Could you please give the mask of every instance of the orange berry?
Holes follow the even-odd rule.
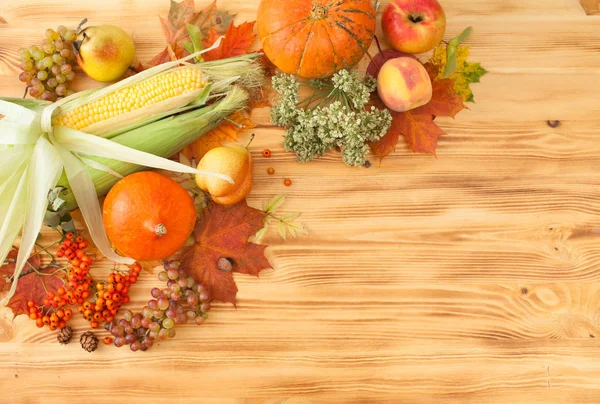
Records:
[[[111,344],[113,340],[110,336],[105,336],[107,337],[104,337],[103,342],[106,346],[107,345]]]
[[[84,238],[82,236],[78,236],[75,238],[75,242],[80,243],[84,241]]]
[[[136,262],[135,265],[134,263],[132,269],[134,273],[140,273],[142,268],[140,264]]]
[[[30,300],[27,302],[27,306],[31,308],[32,307],[36,304],[32,301],[34,300]]]
[[[69,240],[73,238],[75,236],[73,232],[67,232],[65,236],[67,240]]]
[[[91,302],[87,301],[85,302],[84,302],[83,306],[86,310],[87,309],[91,308],[92,304]]]
[[[89,244],[88,241],[85,240],[83,241],[82,242],[78,244],[78,246],[80,249],[84,249],[88,247]]]
[[[124,289],[125,285],[123,283],[119,282],[115,287],[115,289],[119,292],[120,292]]]
[[[36,321],[36,325],[38,328],[42,328],[44,325],[44,324],[41,318],[38,318]]]
[[[86,263],[91,264],[93,260],[89,257],[89,256],[85,255],[81,257],[81,261]]]
[[[90,296],[90,292],[87,290],[85,291],[81,294],[81,296],[84,300],[85,299],[89,297]]]
[[[123,303],[125,304],[129,303],[130,299],[130,297],[128,296],[124,296],[123,299]]]
[[[37,315],[34,313],[30,313],[29,316],[30,319],[33,320],[37,320]]]
[[[270,167],[267,169],[267,173],[271,175],[275,173],[275,172],[274,168]]]
[[[64,244],[60,244],[58,248],[58,251],[62,251],[64,254],[64,250],[65,251],[67,247]]]
[[[58,320],[58,316],[56,314],[52,314],[50,317],[50,321],[53,322],[57,322]]]
[[[81,298],[77,298],[76,301],[78,304],[82,304],[84,301],[84,299],[80,297]]]
[[[49,327],[50,330],[53,331],[57,329],[58,328],[56,324],[50,324]]]
[[[85,255],[84,251],[80,249],[77,249],[75,252],[76,257],[80,259]]]
[[[70,240],[65,240],[65,242],[63,243],[66,248],[65,252],[66,254],[66,251],[68,248],[69,250],[72,245],[72,241]]]
[[[108,309],[104,309],[102,312],[102,316],[106,319],[106,318],[110,317],[111,314],[109,310]]]
[[[110,317],[106,318],[106,321],[110,323],[111,322],[114,320],[114,316],[110,315],[112,316],[108,316]]]
[[[93,321],[90,323],[90,327],[93,328],[97,328],[99,327],[99,323],[97,321]]]
[[[102,319],[102,315],[100,311],[96,311],[93,315],[94,320],[99,321]]]
[[[58,310],[57,310],[56,314],[58,318],[63,318],[65,315],[64,310],[60,309]]]
[[[84,317],[88,318],[89,317],[93,314],[93,311],[90,309],[86,309],[83,313]]]
[[[47,292],[47,298],[52,299],[56,296],[55,295],[52,291],[48,291],[50,292]]]
[[[70,308],[68,308],[64,310],[65,316],[71,317],[73,313],[72,309]]]
[[[79,313],[83,313],[85,310],[84,306],[82,305],[78,307],[78,311]]]
[[[86,262],[81,262],[79,265],[80,268],[85,271],[89,271],[90,268],[90,264]]]
[[[63,296],[61,295],[65,295],[66,291],[64,287],[60,287],[57,291],[58,295]]]
[[[60,250],[58,250],[56,254],[59,257],[64,257],[64,251]]]
[[[287,177],[284,181],[284,185],[286,186],[290,186],[292,185],[292,181],[289,179]]]
[[[42,319],[44,324],[47,325],[50,323],[50,317],[48,315],[44,315]]]
[[[111,310],[110,310],[112,315],[116,315],[118,311],[118,309],[116,308]]]
[[[267,157],[265,158],[271,157],[271,151],[268,149],[264,149],[262,153],[263,157]]]

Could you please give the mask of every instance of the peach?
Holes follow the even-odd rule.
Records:
[[[377,88],[379,96],[385,105],[393,111],[402,112],[410,110],[426,104],[432,99],[432,86],[430,78],[425,68],[419,61],[412,57],[406,56],[397,58],[388,60],[381,68],[377,78]]]
[[[382,29],[388,41],[392,47],[402,52],[413,54],[426,52],[432,49],[441,42],[446,28],[446,17],[443,9],[437,0],[392,0],[384,11],[382,18]]]

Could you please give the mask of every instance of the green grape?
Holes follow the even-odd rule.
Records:
[[[55,89],[55,93],[59,96],[65,96],[67,92],[67,87],[63,84],[59,84]]]
[[[25,61],[31,59],[32,56],[28,50],[24,48],[20,48],[22,49],[19,49],[19,56],[21,60]]]
[[[168,328],[167,334],[168,332],[168,337],[170,338],[174,338],[176,334],[175,328],[170,328],[169,330]]]
[[[66,46],[64,42],[60,39],[56,40],[54,42],[55,49],[58,51],[61,51],[65,49]]]
[[[167,330],[163,328],[158,332],[157,339],[162,340],[164,340],[168,338],[168,332]]]
[[[57,32],[60,36],[64,36],[65,32],[68,30],[65,26],[61,25],[57,28]]]
[[[60,74],[55,77],[58,83],[61,84],[65,83],[66,81],[66,79],[64,75]]]
[[[54,88],[57,87],[58,83],[56,79],[57,78],[50,78],[46,81],[46,85],[50,88]]]
[[[157,319],[162,319],[164,316],[164,311],[160,310],[155,310],[153,314],[153,317]]]
[[[35,63],[35,69],[40,70],[44,70],[45,68],[45,67],[42,62],[43,61],[38,61],[36,62]]]
[[[67,80],[68,81],[72,81],[74,79],[75,75],[75,73],[71,71],[72,72],[70,72],[66,74],[65,75],[65,76]]]
[[[54,76],[61,74],[61,66],[55,65],[53,67],[52,65],[51,71]]]
[[[37,46],[33,45],[29,47],[28,50],[31,55],[35,54],[39,49]]]
[[[188,277],[186,280],[186,287],[191,289],[192,288],[195,286],[196,282],[196,280],[192,277]]]
[[[62,65],[63,63],[63,59],[60,54],[56,53],[52,55],[52,58],[55,64]]]
[[[59,39],[59,36],[57,32],[50,28],[48,29],[47,29],[45,34],[48,40],[53,41],[55,41]]]
[[[52,57],[48,56],[42,60],[43,66],[45,66],[47,68],[51,68],[54,64]]]
[[[45,81],[48,77],[48,72],[44,70],[42,70],[37,73],[37,78],[42,81]]]
[[[163,320],[162,325],[167,330],[172,328],[175,326],[175,322],[173,319],[169,318]]]
[[[65,58],[63,59],[68,59],[72,57],[73,56],[71,51],[67,48],[63,49],[60,52],[61,57]]]
[[[36,61],[40,61],[45,58],[45,53],[41,50],[39,50],[33,53],[33,59]]]
[[[54,53],[56,49],[53,43],[52,42],[44,41],[42,45],[42,49],[45,53],[50,54]]]
[[[169,279],[166,271],[161,271],[158,275],[158,279],[162,282],[167,282],[168,280]]]
[[[25,61],[21,61],[20,66],[22,70],[26,71],[30,71],[34,69],[35,65],[33,61],[31,60],[27,60]]]
[[[72,71],[72,66],[70,64],[66,64],[66,63],[60,66],[60,73],[65,74],[66,74]]]
[[[76,35],[75,31],[71,30],[67,30],[63,36],[64,39],[69,42],[72,42],[76,39]]]

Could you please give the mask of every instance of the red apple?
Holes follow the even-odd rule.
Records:
[[[446,17],[443,9],[437,0],[391,0],[390,4],[385,8],[382,18],[382,25],[383,31],[389,43],[396,49],[402,52],[413,54],[426,52],[432,49],[441,42],[446,28]]]

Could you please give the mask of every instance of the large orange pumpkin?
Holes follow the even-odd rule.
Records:
[[[361,60],[371,44],[376,29],[375,12],[370,0],[262,0],[257,15],[258,34],[266,55],[281,71],[307,78],[318,78],[330,76],[338,70],[352,67]]]
[[[184,188],[166,176],[153,172],[140,172],[125,177],[115,184],[106,197],[103,207],[103,221],[109,239],[120,252],[131,258],[142,261],[164,259],[171,255],[184,245],[193,230],[196,218],[196,212],[192,199]]]

